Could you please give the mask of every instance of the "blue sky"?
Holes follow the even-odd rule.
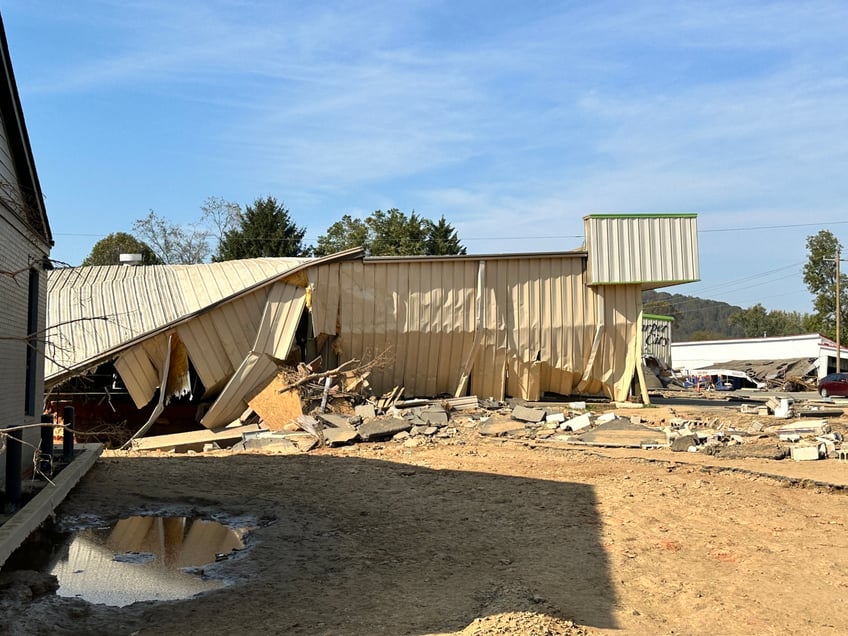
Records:
[[[177,223],[195,222],[204,199],[214,195],[245,205],[266,194],[283,201],[311,243],[345,213],[360,216],[392,207],[434,218],[446,215],[471,253],[567,250],[581,245],[584,214],[607,212],[698,212],[702,282],[667,289],[747,306],[809,311],[812,304],[801,279],[806,237],[826,228],[848,244],[848,3],[838,2],[348,2],[97,0],[56,1],[12,0],[3,4],[3,17],[32,144],[56,243],[53,258],[74,264],[83,260],[99,237],[128,230],[151,209]]]

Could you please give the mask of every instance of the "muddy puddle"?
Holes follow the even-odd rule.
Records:
[[[82,529],[66,535],[43,569],[58,578],[59,588],[56,593],[60,596],[80,598],[93,603],[115,606],[125,606],[138,601],[159,601],[185,599],[226,585],[225,581],[207,576],[203,569],[208,565],[230,558],[245,547],[243,538],[247,530],[231,528],[217,522],[198,518],[175,517],[135,516],[117,521],[113,526]]]

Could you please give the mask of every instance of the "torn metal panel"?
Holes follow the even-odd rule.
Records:
[[[114,365],[136,406],[141,408],[150,402],[162,382],[161,376],[167,362],[169,370],[163,395],[168,399],[188,394],[190,389],[188,354],[178,335],[174,332],[168,335],[162,334],[156,337],[142,342],[124,352],[115,360]]]
[[[294,340],[296,330],[306,302],[306,293],[304,288],[284,283],[276,283],[270,290],[253,346],[253,352],[264,353],[281,361],[285,360],[289,353]]]
[[[177,332],[187,347],[189,356],[209,395],[214,395],[223,387],[242,362],[246,353],[252,350],[255,341],[268,296],[268,288],[263,288],[227,303],[220,305],[177,326]]]
[[[202,425],[209,429],[215,429],[229,424],[238,418],[246,409],[249,401],[275,376],[278,370],[278,364],[274,359],[266,354],[262,354],[251,352],[245,358],[243,362],[233,375],[216,400],[201,420]]]
[[[293,343],[297,327],[304,308],[306,295],[304,288],[277,282],[269,291],[267,300],[253,345],[201,422],[206,428],[214,428],[228,424],[246,409],[249,401],[261,391],[276,376],[279,362],[287,357]]]

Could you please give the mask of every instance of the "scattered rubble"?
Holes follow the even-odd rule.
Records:
[[[471,396],[428,399],[404,397],[404,387],[397,387],[381,396],[370,396],[367,378],[373,367],[362,369],[347,364],[328,372],[320,372],[320,359],[309,364],[281,370],[280,374],[253,398],[238,421],[223,429],[144,438],[133,441],[133,450],[160,450],[176,452],[226,451],[235,452],[257,450],[265,452],[300,453],[323,447],[375,442],[397,443],[408,449],[435,443],[462,443],[463,435],[474,434],[487,437],[568,446],[592,446],[697,453],[723,458],[763,458],[776,460],[790,457],[799,462],[835,457],[848,458],[841,433],[833,430],[829,421],[844,414],[831,400],[798,403],[792,396],[778,396],[747,402],[739,407],[720,407],[740,417],[685,418],[670,410],[672,416],[659,421],[626,412],[643,405],[629,403],[612,405],[591,401],[548,403],[503,402]]]

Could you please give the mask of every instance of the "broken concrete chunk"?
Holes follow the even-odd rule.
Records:
[[[791,457],[795,461],[809,461],[818,460],[827,453],[823,444],[817,445],[793,446],[790,450]]]
[[[449,417],[446,411],[440,411],[429,410],[422,412],[421,416],[424,421],[434,426],[442,427],[447,425],[449,421]]]
[[[817,420],[804,420],[790,423],[777,427],[770,427],[764,430],[767,432],[779,435],[784,434],[789,434],[793,433],[801,435],[812,435],[810,436],[821,435],[830,432],[831,428],[827,421],[823,419]]]
[[[487,436],[499,436],[518,431],[523,432],[525,426],[515,421],[510,420],[500,421],[489,419],[481,424],[479,428],[479,434]]]
[[[526,422],[539,423],[545,418],[546,414],[543,409],[530,408],[520,405],[513,408],[511,415],[513,419]]]
[[[591,425],[590,413],[584,413],[561,424],[560,428],[564,430],[570,430],[576,432],[586,429]]]
[[[564,422],[566,418],[564,413],[559,412],[557,413],[552,413],[545,416],[545,421],[549,423],[560,423]]]
[[[376,417],[376,411],[373,405],[368,403],[355,406],[354,411],[355,414],[363,419],[370,419]]]
[[[670,447],[673,452],[685,452],[689,451],[690,447],[696,447],[698,444],[698,439],[696,435],[683,435],[673,440]]]
[[[359,439],[359,432],[353,426],[345,425],[347,426],[331,427],[329,426],[324,428],[323,432],[325,443],[331,446],[341,445],[353,442]]]
[[[599,424],[610,422],[615,420],[618,418],[614,412],[608,412],[597,416],[596,421]]]
[[[358,431],[360,438],[364,441],[371,441],[381,439],[389,438],[402,431],[409,431],[412,426],[406,419],[392,417],[390,418],[377,418],[365,421],[360,425]]]
[[[316,415],[318,419],[328,426],[335,427],[349,427],[351,426],[349,417],[342,415],[327,413],[320,413]]]

